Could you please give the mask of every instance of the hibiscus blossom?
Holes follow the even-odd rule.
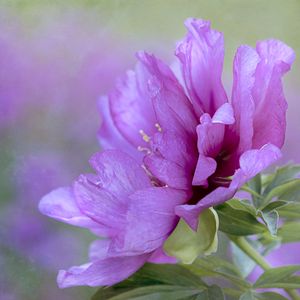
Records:
[[[229,102],[221,81],[224,54],[223,35],[210,28],[210,23],[202,20],[189,19],[185,22],[188,30],[186,38],[178,44],[176,52],[181,73],[175,75],[170,67],[154,56],[143,52],[137,54],[138,62],[134,71],[128,71],[125,77],[120,79],[108,97],[101,99],[100,104],[103,122],[99,135],[102,146],[107,150],[92,157],[91,164],[97,174],[81,175],[71,188],[58,189],[43,198],[39,209],[45,214],[62,221],[87,228],[104,239],[95,242],[90,248],[90,263],[59,272],[58,282],[61,287],[76,285],[111,285],[124,279],[141,267],[146,261],[157,262],[174,262],[173,258],[167,256],[163,250],[163,245],[182,218],[196,231],[202,211],[230,199],[245,182],[267,167],[280,157],[280,148],[284,143],[286,103],[283,93],[281,79],[282,75],[289,70],[294,58],[293,51],[280,41],[270,40],[259,42],[256,49],[242,45],[237,51],[234,61],[234,73],[232,95]]]

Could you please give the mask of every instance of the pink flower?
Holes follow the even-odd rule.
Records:
[[[90,246],[90,263],[59,272],[58,281],[60,287],[79,285],[111,285],[124,279],[141,267],[146,261],[157,262],[175,262],[172,258],[165,255],[162,249],[164,243],[182,217],[192,228],[196,230],[201,211],[230,199],[245,182],[260,172],[280,157],[280,148],[284,142],[286,102],[282,90],[281,77],[289,69],[294,57],[293,51],[281,42],[273,40],[258,42],[256,50],[244,45],[238,49],[234,63],[234,79],[232,96],[229,102],[221,81],[224,50],[222,34],[211,29],[208,21],[188,19],[186,23],[188,30],[187,36],[177,47],[176,53],[181,64],[181,73],[176,77],[171,68],[152,55],[142,52],[137,55],[138,63],[134,71],[128,71],[125,77],[120,79],[108,98],[103,98],[100,103],[103,120],[99,135],[104,148],[117,150],[107,150],[92,157],[91,164],[97,174],[81,175],[71,188],[59,189],[44,197],[40,203],[40,210],[45,214],[62,221],[75,225],[88,228],[97,235],[106,237]]]

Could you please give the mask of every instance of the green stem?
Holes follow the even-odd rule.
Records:
[[[246,239],[242,237],[230,236],[229,236],[232,241],[245,253],[254,261],[264,270],[268,270],[272,268],[266,261],[263,256],[250,245]],[[300,296],[298,294],[295,290],[287,289],[284,290],[288,293],[292,300],[300,300]]]

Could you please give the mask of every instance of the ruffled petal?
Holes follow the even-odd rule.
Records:
[[[187,189],[191,188],[191,181],[193,169],[196,162],[195,159],[197,151],[196,144],[196,134],[195,130],[197,122],[192,106],[175,76],[167,65],[157,59],[152,55],[141,52],[137,56],[145,66],[151,75],[149,85],[152,95],[153,104],[159,125],[159,130],[152,138],[150,142],[151,150],[151,154],[146,156],[144,160],[145,165],[154,176],[167,185],[171,187]]]
[[[129,154],[134,158],[141,162],[143,154],[140,152],[122,136],[120,132],[115,125],[113,121],[109,106],[109,101],[107,97],[101,97],[98,102],[98,106],[100,113],[102,121],[100,128],[98,132],[98,136],[100,144],[103,150],[112,149],[121,149],[125,152]]]
[[[148,87],[150,92],[153,105],[157,120],[163,132],[167,130],[181,134],[184,132],[194,135],[195,134],[194,129],[197,124],[197,120],[194,113],[192,106],[185,94],[181,86],[169,67],[160,60],[151,55],[141,51],[138,55],[139,60],[142,62],[151,76]]]
[[[81,175],[77,181],[75,181],[73,188],[77,203],[82,212],[106,228],[111,235],[114,235],[125,226],[127,209],[128,209],[129,200],[128,196],[138,190],[152,186],[150,180],[142,167],[133,159],[128,155],[120,151],[114,150],[108,150],[96,154],[91,158],[90,163],[97,172],[97,175],[89,174],[85,175]]]
[[[266,40],[258,43],[255,50],[247,46],[241,46],[237,51],[234,63],[234,81],[232,95],[232,102],[235,112],[236,122],[234,130],[239,141],[238,145],[237,154],[238,155],[252,148],[258,149],[267,143],[271,143],[279,147],[282,147],[284,140],[286,124],[286,115],[287,104],[284,97],[281,79],[284,74],[289,70],[294,59],[294,54],[291,48],[279,41],[275,40]]]
[[[147,254],[138,256],[126,257],[108,258],[79,266],[73,267],[66,271],[65,270],[61,270],[58,275],[57,280],[58,286],[61,288],[65,288],[73,286],[80,286],[85,285],[93,287],[97,286],[101,286],[112,285],[121,281],[125,279],[135,272],[146,262],[150,255]]]
[[[42,198],[39,204],[39,209],[41,213],[57,220],[70,224],[77,226],[89,228],[97,228],[98,224],[89,217],[82,213],[82,211],[78,207],[73,193],[71,188],[67,187],[62,187],[64,188],[59,188],[51,192]]]
[[[137,148],[138,147],[147,147],[148,138],[157,131],[155,124],[157,123],[148,88],[148,83],[150,75],[145,67],[139,62],[136,67],[135,71],[128,71],[125,77],[120,79],[117,83],[114,91],[110,94],[109,99],[110,106],[113,120],[117,128],[128,141]]]
[[[227,97],[221,81],[224,55],[224,45],[223,34],[210,28],[210,22],[191,18],[186,20],[185,24],[188,30],[187,36],[178,46],[176,50],[176,54],[182,65],[182,71],[185,84],[198,117],[205,113],[213,115],[218,108],[227,101]]]
[[[258,43],[256,49],[259,56],[260,60],[255,73],[255,84],[253,90],[253,95],[255,104],[254,125],[253,148],[258,148],[267,143],[271,143],[281,148],[284,142],[286,125],[286,116],[287,104],[284,96],[282,82],[281,78],[290,68],[294,60],[295,55],[292,49],[280,41],[274,40],[267,40]]]
[[[177,215],[184,218],[184,219],[192,228],[196,230],[198,222],[198,217],[201,212],[202,211],[210,207],[218,205],[232,198],[238,189],[245,183],[257,174],[273,163],[281,157],[280,149],[270,143],[257,150],[250,150],[245,152],[240,158],[240,168],[235,173],[229,187],[219,187],[203,198],[195,205],[183,205],[177,206],[175,210]]]

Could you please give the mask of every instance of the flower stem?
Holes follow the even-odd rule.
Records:
[[[248,243],[248,241],[243,237],[229,236],[232,241],[245,253],[254,261],[264,270],[268,270],[272,268],[266,261],[262,255]],[[285,289],[285,290],[291,298],[293,300],[300,300],[300,296],[298,294],[295,290],[287,289]]]

